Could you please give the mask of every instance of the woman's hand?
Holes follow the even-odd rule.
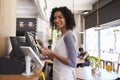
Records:
[[[42,40],[38,39],[40,40],[37,40],[39,44],[42,48],[44,48],[44,44],[43,44]]]
[[[50,49],[44,47],[44,48],[41,49],[41,51],[42,55],[52,57],[54,56],[54,52]]]

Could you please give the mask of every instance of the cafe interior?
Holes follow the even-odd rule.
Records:
[[[45,46],[51,46],[51,49],[54,49],[57,40],[61,33],[55,28],[51,28],[49,24],[49,20],[52,8],[56,7],[65,6],[69,8],[72,12],[74,15],[75,20],[76,24],[76,28],[73,31],[75,35],[76,39],[76,52],[78,52],[80,47],[82,47],[89,55],[90,66],[79,67],[75,68],[74,74],[75,76],[75,80],[120,80],[120,25],[120,0],[11,0],[13,1],[7,0],[0,0],[0,80],[9,80],[7,79],[14,80],[53,80],[51,77],[53,65],[53,61],[50,59],[39,54],[39,47],[37,43],[34,39],[39,39],[43,40]],[[78,58],[77,61],[78,64],[85,62],[79,58]],[[18,60],[22,58],[20,57],[24,58],[25,61],[19,62]],[[29,47],[19,47],[22,46],[28,46],[29,43]],[[27,40],[27,44],[26,45],[25,40]],[[30,62],[26,61],[30,59]],[[21,65],[24,63],[26,65]],[[44,72],[43,70],[44,67]]]

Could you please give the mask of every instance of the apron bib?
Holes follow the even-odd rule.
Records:
[[[53,72],[53,80],[75,80],[74,77],[74,73],[73,75],[74,70],[75,69],[62,63],[58,60],[55,58],[54,59]],[[63,39],[65,37],[63,36],[60,38],[59,39],[56,44],[57,44],[55,47],[55,51],[54,49],[55,53],[56,53],[62,56],[67,57],[68,57],[66,46]]]

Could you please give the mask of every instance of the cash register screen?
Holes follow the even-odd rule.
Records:
[[[21,48],[22,49],[24,50],[25,53],[27,49],[27,52],[30,52],[26,54],[29,54],[33,58],[33,60],[35,63],[41,64],[43,67],[42,62],[43,62],[43,60],[41,60],[42,55],[41,54],[39,49],[40,49],[40,45],[39,44],[38,45],[32,33],[29,32],[25,32],[26,43],[27,43],[28,47],[26,47],[25,46]],[[28,48],[28,47],[30,47]],[[38,46],[39,46],[39,47]],[[44,63],[43,63],[44,64]]]
[[[40,60],[36,53],[35,53],[31,47],[27,46],[20,46],[20,47],[24,52],[26,54],[30,56],[35,63],[39,65],[43,68],[44,66],[44,61]]]

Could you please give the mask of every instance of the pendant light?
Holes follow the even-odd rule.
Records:
[[[74,14],[74,0],[73,1],[73,16]]]
[[[80,15],[80,20],[81,24],[80,31],[79,33],[83,34],[85,31],[85,20],[83,16],[84,15]]]
[[[97,0],[96,7],[96,26],[94,27],[96,30],[100,30],[101,28],[99,24],[99,5],[98,7],[99,3],[98,5],[99,0]]]

